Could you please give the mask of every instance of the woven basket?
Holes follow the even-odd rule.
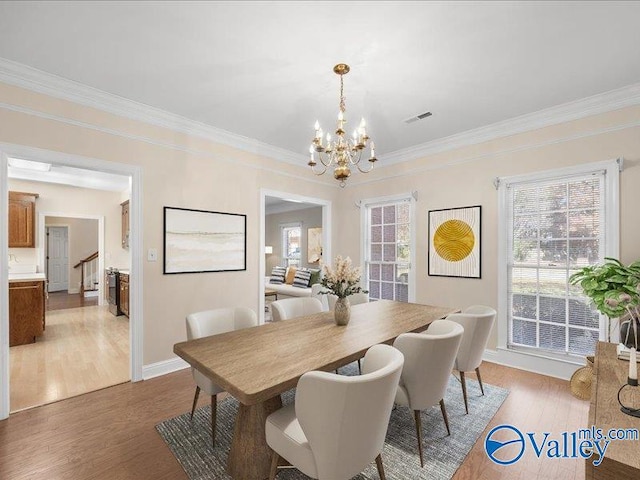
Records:
[[[592,362],[591,365],[584,366],[575,371],[570,380],[570,387],[572,395],[582,400],[590,400],[591,394],[591,388],[593,376]]]

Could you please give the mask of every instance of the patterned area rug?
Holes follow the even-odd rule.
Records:
[[[412,411],[405,407],[397,407],[392,413],[383,454],[386,477],[390,480],[414,480],[418,479],[441,480],[451,478],[508,395],[508,390],[484,384],[485,396],[482,396],[477,381],[467,379],[470,415],[466,415],[459,381],[451,375],[445,399],[452,435],[447,436],[439,405],[422,412],[423,440],[425,467],[421,469],[417,448],[415,425]],[[218,402],[217,419],[216,448],[212,450],[210,431],[210,407],[206,406],[197,410],[191,422],[188,412],[158,424],[156,428],[191,480],[226,480],[230,478],[225,470],[238,404],[234,398],[230,397]],[[309,478],[295,469],[279,470],[277,480],[305,480]],[[354,478],[354,480],[372,480],[379,479],[374,461],[364,472]],[[357,375],[357,363],[339,369],[341,374]],[[294,389],[282,395],[284,405],[294,401]]]

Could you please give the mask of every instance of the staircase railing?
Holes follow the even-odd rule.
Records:
[[[84,297],[85,291],[92,291],[97,290],[98,280],[98,262],[99,252],[95,252],[79,262],[73,267],[75,268],[82,267],[81,274],[80,294]]]

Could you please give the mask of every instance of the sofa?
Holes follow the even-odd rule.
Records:
[[[265,277],[265,289],[269,289],[275,291],[279,299],[297,297],[310,297],[313,295],[318,295],[323,288],[320,283],[315,283],[309,286],[305,287],[294,286],[292,281],[293,277],[292,270],[295,272],[295,268],[291,267],[287,268],[285,277],[290,283],[271,283],[271,276]],[[319,282],[319,275],[318,277],[317,276]]]

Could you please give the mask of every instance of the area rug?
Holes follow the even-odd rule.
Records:
[[[508,390],[483,383],[486,395],[482,396],[477,381],[467,379],[467,389],[469,397],[469,416],[465,412],[460,382],[451,375],[445,399],[452,435],[447,436],[439,405],[422,412],[423,440],[425,467],[421,469],[417,448],[416,431],[412,411],[405,407],[396,407],[392,413],[382,456],[386,475],[389,480],[414,480],[419,479],[442,480],[451,478],[508,395]],[[156,428],[191,480],[226,480],[231,478],[225,470],[238,404],[233,397],[218,402],[216,440],[216,449],[211,448],[210,406],[197,409],[192,422],[188,412],[158,424]],[[285,469],[278,472],[277,480],[305,480],[309,478],[295,469]],[[379,478],[374,462],[353,480],[373,480]],[[357,375],[357,363],[339,369],[341,374]],[[281,395],[285,405],[294,401],[295,389]]]

